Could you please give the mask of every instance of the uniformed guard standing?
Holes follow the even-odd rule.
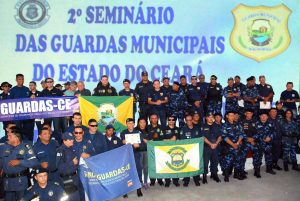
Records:
[[[221,131],[218,126],[214,122],[214,115],[211,113],[207,113],[206,118],[206,122],[201,128],[201,133],[204,137],[205,144],[204,145],[204,165],[203,184],[207,184],[208,165],[210,161],[210,168],[211,176],[217,183],[221,181],[220,180],[217,173],[218,173],[218,165],[219,149],[219,145],[222,139],[221,135],[222,137]]]
[[[168,99],[167,94],[163,93],[163,92],[160,88],[160,84],[159,80],[154,80],[153,83],[153,88],[149,93],[148,98],[148,102],[151,113],[154,113],[158,115],[162,127],[163,129],[166,125],[166,121],[167,111],[166,104],[168,103]]]
[[[140,182],[142,183],[142,170],[141,166],[140,161],[141,156],[139,151],[138,151],[140,147],[145,147],[146,145],[141,136],[140,132],[134,128],[134,122],[133,118],[127,118],[126,121],[127,129],[123,130],[120,134],[121,139],[124,145],[125,144],[132,144],[132,145],[134,152],[134,156],[137,170]],[[139,137],[140,142],[131,142],[125,140],[129,140],[126,137],[127,134],[134,135],[138,135]],[[137,188],[137,195],[138,197],[142,197],[143,195],[140,187],[138,190]]]
[[[179,139],[180,131],[178,127],[176,127],[176,120],[174,116],[170,116],[167,118],[168,126],[165,128],[163,138],[164,136],[164,140],[175,140]],[[172,180],[174,185],[177,187],[180,186],[179,182],[179,178],[173,178]],[[165,179],[165,187],[169,187],[171,182],[171,179]]]
[[[218,83],[217,82],[217,76],[213,75],[211,77],[211,81],[208,87],[207,92],[207,112],[218,113],[220,113],[222,108],[222,94],[223,90],[221,85]]]
[[[249,151],[253,151],[253,158],[254,174],[257,178],[261,178],[260,170],[261,162],[261,157],[263,153],[263,151],[260,142],[260,137],[256,129],[256,120],[253,119],[253,111],[249,109],[248,108],[245,112],[245,117],[241,123],[242,126],[244,130],[244,138],[241,149],[242,156],[242,160],[240,160],[242,167],[242,177],[246,179],[245,170],[245,165],[247,157],[247,155]]]
[[[135,91],[137,95],[137,100],[139,103],[139,117],[142,117],[148,120],[150,113],[149,114],[148,96],[149,93],[153,87],[153,85],[151,81],[149,81],[148,76],[148,72],[144,71],[141,74],[142,78],[141,82],[137,83],[135,89]]]
[[[292,110],[288,109],[285,113],[285,119],[282,121],[281,126],[282,137],[283,147],[283,152],[284,170],[288,172],[288,166],[289,156],[293,164],[292,168],[293,170],[300,171],[300,170],[297,164],[296,151],[297,142],[297,138],[299,135],[299,128],[296,123],[293,119],[293,114]]]
[[[136,92],[132,89],[130,87],[130,82],[131,84],[130,80],[126,79],[124,79],[123,82],[124,90],[123,88],[120,92],[119,90],[119,96],[128,96],[133,97],[133,119],[135,119],[135,115],[137,110],[136,104],[137,100],[137,96]]]
[[[193,125],[192,118],[192,116],[191,115],[187,115],[185,118],[186,124],[185,126],[181,128],[180,135],[180,139],[188,139],[197,138],[201,137],[201,134],[199,129]],[[200,186],[200,175],[197,175],[193,177],[194,182],[196,186]],[[184,183],[183,186],[186,187],[188,187],[190,181],[190,177],[186,177],[183,179]]]
[[[25,192],[28,187],[28,173],[29,173],[28,169],[37,166],[38,162],[30,145],[22,142],[22,139],[20,131],[18,128],[14,127],[14,128],[9,129],[8,136],[8,142],[3,145],[0,160],[1,158],[0,165],[0,169],[3,169],[4,186],[5,194],[5,201],[15,201],[21,199],[24,195]]]
[[[184,114],[188,107],[188,104],[186,96],[184,92],[180,87],[179,83],[175,81],[174,83],[173,81],[172,91],[170,92],[168,100],[169,100],[169,110],[168,115],[174,116],[177,120],[178,118],[179,125],[180,127],[184,126]]]
[[[162,126],[158,124],[158,118],[157,114],[151,114],[150,119],[150,123],[147,127],[148,133],[148,138],[147,140],[159,141],[163,140],[163,130]],[[156,178],[150,178],[150,186],[154,186],[155,184]],[[161,186],[165,185],[164,184],[162,179],[157,179],[159,185]]]
[[[48,170],[48,177],[49,181],[57,182],[61,184],[63,184],[62,183],[56,164],[56,155],[57,155],[56,151],[59,146],[56,140],[52,140],[51,138],[51,134],[48,128],[45,127],[40,130],[39,135],[39,140],[33,145],[33,149],[39,163],[39,166],[47,170]]]
[[[265,111],[261,111],[260,116],[259,114],[259,119],[256,124],[256,126],[257,132],[260,137],[259,143],[263,150],[263,152],[265,156],[266,168],[266,172],[271,174],[275,174],[277,173],[273,171],[272,149],[272,142],[274,135],[274,128],[270,122],[268,120],[268,113]],[[262,155],[261,158],[260,160],[262,160]]]
[[[241,164],[239,160],[241,160],[240,147],[244,136],[242,128],[239,124],[234,121],[235,117],[235,112],[233,111],[228,111],[226,114],[227,121],[223,124],[222,131],[222,138],[226,143],[223,148],[224,164],[224,180],[225,182],[229,182],[229,177],[230,169],[233,168],[236,173],[238,179],[243,179],[240,175],[242,170]]]
[[[116,96],[118,95],[116,89],[112,86],[110,84],[108,80],[108,76],[107,75],[103,75],[101,78],[101,80],[98,84],[96,88],[95,87],[93,96]]]
[[[25,196],[19,201],[29,201],[37,199],[41,201],[57,201],[68,200],[68,197],[65,192],[62,186],[61,186],[56,182],[52,182],[48,180],[48,170],[43,168],[37,168],[34,172],[34,177],[37,182],[32,186],[28,188],[26,193]]]
[[[272,124],[274,128],[274,134],[272,142],[272,152],[273,164],[273,168],[279,171],[283,169],[278,165],[278,161],[281,156],[282,150],[282,141],[281,126],[280,128],[281,123],[281,119],[278,118],[277,113],[277,109],[275,108],[271,108],[269,112],[269,120]]]
[[[191,79],[191,84],[187,87],[187,91],[186,96],[187,94],[188,101],[190,108],[190,112],[192,112],[197,111],[200,115],[202,117],[204,116],[203,101],[203,97],[205,97],[205,95],[206,91],[201,88],[201,87],[197,85],[197,78],[196,76],[192,76]]]
[[[239,108],[238,101],[239,96],[240,98],[240,92],[238,88],[234,86],[233,79],[234,78],[228,78],[228,86],[225,87],[223,91],[223,94],[226,100],[225,107],[225,112],[229,111],[233,111],[238,112]]]
[[[73,148],[74,142],[74,137],[72,133],[63,133],[62,137],[63,143],[58,149],[57,152],[57,157],[56,161],[58,169],[58,171],[63,181],[64,189],[68,195],[69,196],[69,200],[75,201],[79,201],[80,199],[78,188],[79,182],[78,168],[79,160],[76,155],[76,153]]]
[[[115,135],[115,130],[113,126],[111,125],[107,125],[105,129],[105,139],[108,147],[108,151],[122,146],[123,144],[120,138],[116,136]]]
[[[242,97],[244,101],[244,107],[246,111],[246,109],[250,109],[252,110],[254,114],[254,118],[257,119],[258,115],[258,99],[259,97],[257,88],[255,85],[254,81],[254,77],[252,76],[248,78],[247,79],[247,83],[246,87],[244,91],[242,91]]]

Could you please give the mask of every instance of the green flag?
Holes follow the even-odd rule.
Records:
[[[148,166],[149,174],[150,178],[179,178],[195,176],[203,173],[204,169],[203,158],[203,150],[204,138],[202,137],[200,138],[188,139],[184,140],[170,141],[149,141],[147,144],[148,162]]]

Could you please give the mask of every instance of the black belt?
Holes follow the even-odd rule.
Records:
[[[15,178],[19,177],[26,176],[28,175],[28,171],[27,170],[25,170],[23,171],[19,172],[21,173],[9,174],[4,173],[4,177],[7,178]]]
[[[76,172],[69,174],[61,174],[60,176],[64,179],[66,179],[71,178],[71,177],[76,175],[77,174],[77,170]]]

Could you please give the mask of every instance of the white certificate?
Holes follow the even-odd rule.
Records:
[[[271,102],[266,102],[266,104],[262,101],[260,101],[260,102],[259,108],[262,109],[271,109]]]
[[[238,100],[238,103],[239,107],[244,107],[244,100],[240,99],[242,100]]]
[[[126,145],[127,144],[140,144],[141,142],[140,134],[139,133],[136,133],[132,134],[125,134]]]

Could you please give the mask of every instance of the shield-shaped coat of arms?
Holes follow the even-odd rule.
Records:
[[[246,56],[259,62],[274,57],[283,52],[289,47],[291,41],[290,36],[288,29],[288,20],[291,10],[283,4],[274,7],[260,6],[251,7],[246,5],[240,4],[232,11],[235,20],[235,24],[232,32],[230,37],[230,41],[232,48],[242,55]]]

